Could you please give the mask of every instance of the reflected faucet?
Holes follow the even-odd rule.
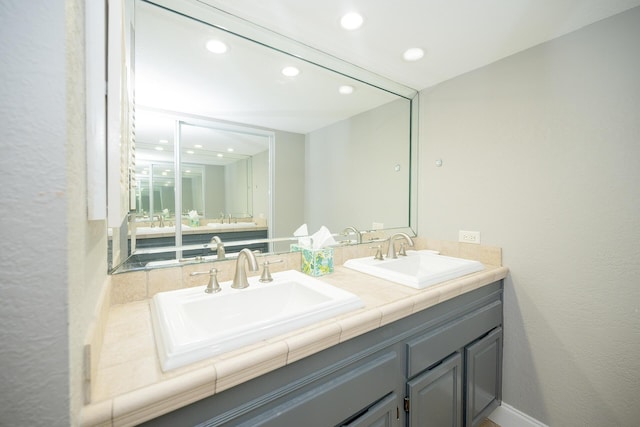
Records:
[[[238,289],[243,289],[249,286],[247,279],[247,274],[245,268],[245,259],[247,262],[248,260],[250,271],[254,272],[259,270],[258,263],[254,254],[250,249],[244,247],[239,253],[237,259],[235,275],[232,283],[231,288]]]
[[[357,245],[362,243],[362,235],[355,227],[351,226],[349,226],[344,229],[342,233],[343,235],[348,236],[350,231],[354,233],[356,236]]]
[[[212,245],[215,243],[216,247],[216,251],[217,257],[218,260],[222,260],[226,259],[226,255],[224,245],[219,236],[213,236],[210,241],[210,245]],[[213,250],[213,248],[210,249]]]
[[[397,238],[404,238],[410,247],[413,247],[414,245],[413,241],[410,236],[405,233],[400,232],[392,235],[389,240],[389,245],[387,253],[387,259],[396,259],[397,257],[394,242]]]

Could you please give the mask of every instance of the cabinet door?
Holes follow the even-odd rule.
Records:
[[[345,424],[342,424],[341,427],[389,427],[398,426],[400,422],[399,415],[399,411],[396,393],[392,393],[369,408],[361,415],[355,419]]]
[[[424,427],[428,426],[439,427],[461,427],[462,419],[462,361],[460,353],[456,353],[446,359],[442,363],[420,375],[407,383],[409,400],[408,404],[409,420],[409,427]]]
[[[477,424],[499,405],[501,398],[502,344],[502,328],[498,327],[484,337],[465,348],[466,374],[466,398],[465,425],[469,427]]]

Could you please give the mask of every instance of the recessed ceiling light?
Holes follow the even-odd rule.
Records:
[[[161,139],[160,138],[159,143],[164,144],[168,144],[168,140],[164,139]]]
[[[188,173],[191,173],[191,170],[188,169],[184,172]]]
[[[224,156],[223,155],[222,153],[218,153],[217,156],[218,157],[220,158]]]
[[[227,152],[233,152],[234,150],[234,148],[229,147],[228,149],[227,147]]]
[[[424,57],[424,50],[420,48],[409,48],[404,52],[403,57],[406,61],[416,61]]]
[[[213,53],[217,54],[221,54],[227,52],[227,48],[226,44],[219,40],[213,39],[206,42],[206,49]]]
[[[157,146],[156,145],[155,150],[159,151],[163,151],[164,149],[163,147]]]
[[[189,154],[194,154],[194,151],[192,150],[187,150],[186,153]]]
[[[343,85],[338,88],[338,92],[341,94],[345,95],[352,94],[354,91],[355,90],[353,86],[347,85]]]
[[[288,77],[294,77],[298,75],[299,75],[300,71],[298,68],[292,66],[288,66],[286,67],[281,70],[282,74]]]
[[[200,144],[196,144],[195,143],[194,148],[201,148],[204,147]]]
[[[343,28],[349,30],[353,30],[357,29],[361,27],[363,23],[363,17],[359,14],[355,12],[351,12],[344,15],[341,19],[340,23]]]

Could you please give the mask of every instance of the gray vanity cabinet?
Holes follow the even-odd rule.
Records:
[[[398,397],[395,393],[391,393],[380,401],[376,403],[355,418],[346,423],[341,424],[341,427],[387,427],[400,426],[400,410],[397,404],[398,402]]]
[[[415,427],[420,426],[455,427],[470,426],[477,422],[499,403],[501,374],[502,281],[464,294],[349,340],[150,421],[145,425],[156,426],[274,426]]]
[[[466,407],[465,412],[466,426],[473,426],[478,424],[497,407],[501,399],[502,333],[502,328],[498,327],[486,336],[478,340],[465,348],[466,382]]]
[[[460,353],[456,352],[435,367],[424,372],[408,382],[407,387],[407,398],[405,408],[409,415],[409,426],[462,427],[462,358]]]

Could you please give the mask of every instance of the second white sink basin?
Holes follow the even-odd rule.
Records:
[[[290,270],[272,274],[274,281],[269,283],[260,283],[257,276],[249,278],[249,288],[237,290],[230,287],[231,282],[220,283],[222,291],[214,294],[206,294],[203,286],[158,293],[152,298],[151,305],[152,322],[162,369],[166,371],[246,345],[270,338],[364,306],[363,302],[355,295],[297,271]]]
[[[465,275],[484,270],[483,264],[477,261],[440,255],[432,251],[423,250],[419,251],[407,251],[407,256],[400,256],[396,259],[375,260],[373,256],[348,260],[344,263],[345,267],[400,284],[420,289]]]

